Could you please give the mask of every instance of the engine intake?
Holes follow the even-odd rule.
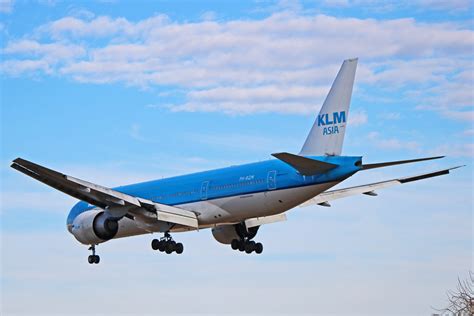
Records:
[[[118,219],[110,217],[102,210],[95,209],[80,214],[74,219],[72,227],[72,233],[79,242],[89,245],[98,244],[114,238],[118,231],[119,227]]]

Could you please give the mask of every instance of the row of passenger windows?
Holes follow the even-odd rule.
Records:
[[[210,191],[212,190],[216,191],[219,190],[234,189],[240,187],[265,183],[265,179],[256,179],[256,180],[240,182],[239,183],[229,184],[222,185],[210,186],[208,190]],[[152,200],[156,201],[158,200],[162,200],[167,198],[171,198],[187,196],[195,195],[199,193],[200,192],[194,191],[186,191],[182,192],[177,192],[163,195],[155,197],[152,197]]]
[[[190,196],[198,193],[195,191],[187,191],[185,192],[179,192],[162,195],[157,197],[153,197],[152,200],[161,200],[166,198],[170,198],[186,196]]]
[[[238,182],[240,183],[229,184],[213,186],[210,187],[209,190],[219,190],[230,189],[247,186],[251,185],[260,184],[264,183],[266,181],[263,179],[255,179],[257,180]]]

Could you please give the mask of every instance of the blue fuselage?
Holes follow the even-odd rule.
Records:
[[[294,168],[282,161],[275,159],[267,161],[247,164],[168,178],[117,187],[113,189],[133,196],[144,198],[167,205],[178,205],[236,196],[246,195],[256,193],[302,187],[311,185],[342,181],[360,170],[361,157],[349,157],[336,156],[332,157],[307,157],[338,165],[339,166],[325,173],[311,176],[302,176]],[[96,207],[85,202],[79,202],[71,210],[67,219],[67,225],[72,224],[73,220],[80,214]]]

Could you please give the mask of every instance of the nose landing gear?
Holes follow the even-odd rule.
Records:
[[[151,243],[151,246],[153,250],[159,250],[160,252],[164,252],[167,254],[172,254],[170,253],[175,252],[178,254],[182,254],[184,250],[184,247],[182,243],[178,243],[173,240],[171,236],[168,232],[166,232],[163,237],[158,240],[159,239],[153,239]]]
[[[100,262],[100,258],[98,254],[97,256],[95,253],[95,245],[91,245],[89,249],[87,249],[92,251],[92,255],[89,255],[88,258],[88,263],[91,264],[98,264]]]

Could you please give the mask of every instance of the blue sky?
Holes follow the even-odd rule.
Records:
[[[1,68],[1,275],[2,314],[102,314],[205,313],[254,314],[431,315],[431,306],[444,306],[446,290],[455,286],[457,277],[472,271],[474,118],[473,105],[474,38],[471,0],[370,1],[366,0],[310,1],[86,1],[80,2],[0,0]],[[291,210],[288,221],[261,228],[258,239],[265,244],[264,256],[245,256],[217,243],[208,230],[175,236],[187,246],[181,257],[154,254],[149,245],[151,235],[113,241],[98,247],[103,260],[98,267],[86,264],[87,251],[66,232],[65,219],[75,200],[9,169],[10,161],[19,156],[90,181],[111,186],[270,158],[272,151],[298,152],[343,59],[360,57],[343,154],[364,156],[366,163],[442,154],[445,160],[371,171],[351,177],[343,187],[457,165],[468,165],[447,176],[383,191],[377,199],[363,196],[335,202],[331,208],[311,207]],[[235,301],[247,303],[236,307]]]

